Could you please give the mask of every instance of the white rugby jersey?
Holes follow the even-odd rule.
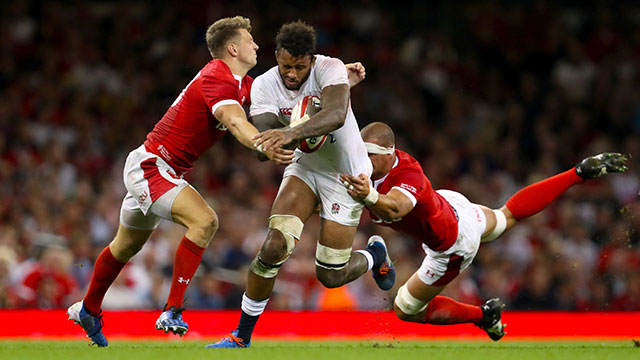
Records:
[[[256,78],[252,84],[251,95],[250,117],[266,113],[274,113],[283,125],[288,126],[292,109],[299,100],[306,96],[316,96],[321,99],[322,89],[328,86],[342,84],[349,84],[347,70],[341,60],[321,55],[316,55],[316,59],[310,71],[309,77],[298,90],[290,90],[285,87],[276,66]],[[295,161],[317,172],[344,173],[354,175],[365,174],[369,176],[372,170],[372,166],[362,139],[360,135],[359,128],[349,102],[348,110],[345,121],[342,127],[331,132],[320,149],[312,153],[305,153],[296,148],[295,153]]]

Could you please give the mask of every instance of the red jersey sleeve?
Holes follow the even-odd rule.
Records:
[[[240,105],[247,99],[241,99],[238,83],[235,79],[221,79],[209,75],[205,75],[202,80],[201,88],[202,90],[202,94],[210,111],[214,113],[218,106],[236,104]]]
[[[389,178],[387,180],[389,183],[389,192],[393,189],[397,189],[407,196],[412,202],[414,206],[421,197],[426,189],[430,189],[430,185],[420,169],[406,168],[389,174]]]

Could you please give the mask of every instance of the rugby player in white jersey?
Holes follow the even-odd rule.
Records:
[[[264,311],[273,288],[279,268],[290,255],[301,235],[304,224],[320,204],[321,227],[316,250],[316,276],[325,287],[332,288],[341,286],[372,270],[379,287],[387,291],[394,285],[395,273],[381,237],[375,237],[365,249],[352,252],[352,244],[363,208],[363,204],[352,199],[340,181],[340,174],[371,174],[372,166],[350,105],[350,84],[347,69],[340,59],[315,54],[315,29],[299,20],[282,26],[276,37],[276,58],[278,65],[256,78],[252,86],[250,116],[255,126],[263,132],[254,137],[257,146],[266,151],[272,148],[295,145],[299,141],[311,137],[328,135],[324,145],[310,154],[296,149],[293,163],[286,168],[278,194],[272,207],[267,238],[250,267],[246,291],[242,299],[240,320],[237,329],[218,342],[207,346],[217,348],[243,348],[249,346],[252,332],[260,314]],[[321,99],[321,110],[313,115],[310,120],[293,127],[289,126],[291,111],[295,104],[306,96],[314,96]]]

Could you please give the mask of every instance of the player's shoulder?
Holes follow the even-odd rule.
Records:
[[[344,63],[340,59],[323,55],[318,55],[318,53],[315,57],[315,61],[313,69],[317,76],[320,74],[340,74],[344,72],[344,75],[346,75],[346,69]]]
[[[343,61],[338,58],[328,56],[319,54],[315,54],[315,61],[316,65],[321,67],[330,66],[344,66],[344,65]]]
[[[284,86],[281,85],[282,81],[281,80],[278,72],[277,67],[275,67],[256,77],[253,81],[251,88],[252,97],[267,99],[273,99],[283,95],[284,90]]]
[[[254,79],[254,83],[261,83],[265,84],[270,83],[276,84],[279,81],[281,81],[279,75],[277,66],[274,66],[262,74],[258,76]]]
[[[238,83],[228,66],[221,60],[217,59],[213,59],[202,68],[201,73],[204,81],[211,81],[231,83]]]
[[[423,172],[420,163],[412,156],[406,152],[396,149],[395,151],[398,159],[398,165],[395,167],[399,170],[417,170]]]

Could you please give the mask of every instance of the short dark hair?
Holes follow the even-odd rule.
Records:
[[[275,39],[276,45],[276,50],[285,49],[294,57],[300,57],[308,55],[314,56],[316,49],[316,38],[315,29],[311,26],[300,20],[289,23],[283,25],[278,32]]]
[[[390,147],[395,145],[395,138],[393,130],[386,124],[381,122],[373,122],[365,126],[361,131],[361,136],[365,142],[374,142],[383,147]]]
[[[220,58],[224,55],[225,46],[230,40],[239,34],[238,29],[245,29],[251,33],[251,27],[250,20],[241,16],[236,16],[234,17],[220,19],[213,23],[208,29],[206,33],[206,41],[209,51],[214,58]]]

